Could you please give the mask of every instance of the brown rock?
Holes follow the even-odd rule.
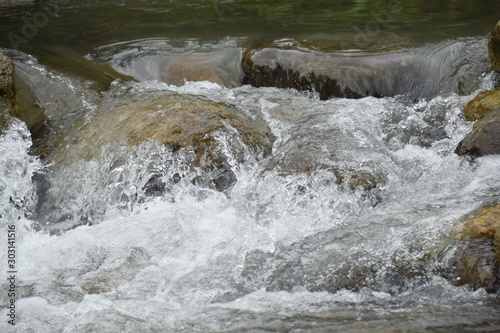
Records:
[[[477,238],[494,239],[497,233],[500,233],[500,205],[496,206],[490,207],[485,208],[477,215],[465,223],[456,228],[455,232],[460,239],[475,239]]]
[[[19,108],[17,100],[17,92],[15,82],[15,71],[14,66],[11,60],[7,57],[4,54],[0,53],[0,133],[7,124],[8,119],[11,115],[15,116],[19,116]]]
[[[66,140],[76,143],[73,151],[78,151],[78,158],[92,159],[106,143],[116,141],[125,143],[132,147],[149,140],[156,140],[171,146],[176,150],[183,148],[195,150],[198,164],[202,162],[202,155],[211,154],[210,147],[215,142],[214,133],[220,131],[228,133],[235,133],[230,128],[234,129],[243,143],[251,147],[259,147],[269,152],[274,139],[269,129],[264,122],[253,121],[232,107],[193,96],[173,94],[167,94],[161,97],[150,98],[133,97],[110,107],[99,111],[94,117],[90,124],[82,124],[73,130]],[[61,151],[57,151],[53,158],[57,160],[59,154],[65,154]]]
[[[496,109],[489,112],[479,121],[475,124],[472,131],[460,142],[455,151],[459,155],[469,155],[473,157],[477,157],[494,154],[500,154],[500,109]]]
[[[500,264],[500,205],[484,208],[479,214],[454,228],[455,237],[463,241],[458,245],[455,255],[457,273],[463,283],[469,284],[476,289],[482,287],[491,292],[498,290],[500,283],[500,274],[499,270]]]
[[[261,152],[265,155],[271,152],[274,137],[264,120],[252,119],[233,107],[194,96],[175,94],[171,93],[160,96],[137,96],[123,98],[120,102],[103,107],[95,114],[90,122],[83,119],[78,122],[54,152],[50,154],[48,160],[55,163],[55,168],[73,163],[79,160],[91,160],[103,153],[103,149],[113,150],[112,146],[118,144],[130,150],[142,143],[151,140],[155,140],[172,147],[174,153],[182,149],[193,152],[195,158],[185,163],[192,163],[192,166],[211,171],[214,176],[211,180],[213,186],[220,190],[226,189],[236,180],[228,164],[228,160],[233,157],[239,162],[244,160],[246,150]],[[215,138],[219,134],[224,135],[227,139],[231,157],[220,145]],[[163,184],[157,184],[153,178],[151,186],[161,188]]]
[[[450,58],[450,54],[460,54],[471,42],[403,49],[399,46],[389,46],[361,51],[328,47],[328,41],[319,41],[282,39],[257,45],[246,50],[242,62],[244,75],[243,83],[259,87],[293,88],[302,91],[313,91],[319,94],[320,99],[327,99],[335,97],[348,98],[359,98],[368,96],[381,97],[404,95],[413,99],[438,96],[444,92],[469,93],[477,88],[478,80],[469,74],[471,70],[465,71],[457,82],[457,68],[463,66],[463,56]],[[440,58],[446,56],[450,60],[446,67],[442,68]],[[473,59],[467,66],[477,66]]]
[[[495,109],[500,109],[500,87],[492,90],[486,91],[480,93],[465,106],[464,110],[464,114],[467,120],[471,121],[481,119],[487,113]]]
[[[490,239],[474,239],[465,241],[459,244],[455,253],[455,260],[454,264],[458,279],[459,284],[468,284],[474,289],[483,288],[489,292],[497,292],[499,285],[498,259],[495,254],[495,249]]]
[[[491,60],[492,68],[496,70],[500,70],[500,21],[499,21],[494,28],[490,35],[488,43],[488,52],[490,60]]]

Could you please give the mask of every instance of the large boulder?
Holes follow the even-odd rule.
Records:
[[[11,115],[15,116],[19,116],[19,108],[17,98],[17,93],[15,81],[15,71],[14,66],[12,62],[8,57],[1,53],[0,54],[0,133],[7,125],[8,119]]]
[[[500,154],[500,108],[499,108],[489,112],[479,121],[473,126],[473,130],[460,142],[455,151],[459,155],[468,155],[473,157],[477,157],[494,154]]]
[[[149,197],[162,197],[166,200],[175,200],[179,183],[187,185],[191,183],[197,185],[193,190],[203,192],[207,190],[228,191],[237,180],[236,170],[248,159],[258,159],[269,154],[275,139],[265,121],[257,115],[249,115],[234,106],[209,100],[199,96],[180,94],[168,91],[124,91],[120,87],[105,94],[97,109],[79,118],[66,128],[61,128],[54,143],[54,148],[48,147],[45,159],[46,164],[51,167],[45,172],[35,176],[39,200],[34,210],[34,219],[41,221],[51,221],[51,225],[41,226],[55,233],[84,224],[98,222],[110,208],[117,208],[124,212],[132,211]]]
[[[91,160],[114,143],[127,146],[129,150],[147,141],[154,140],[171,147],[174,152],[181,150],[193,152],[192,167],[222,171],[221,179],[212,179],[216,188],[222,190],[230,186],[234,179],[229,170],[228,159],[233,158],[240,162],[244,159],[247,150],[259,151],[265,155],[271,152],[274,137],[264,120],[251,118],[235,108],[226,104],[218,103],[196,96],[167,93],[156,96],[129,96],[116,103],[102,106],[90,121],[83,119],[76,123],[56,150],[48,158],[56,167],[69,164],[79,160]],[[220,134],[225,137],[230,151],[224,150],[217,138]]]
[[[424,97],[433,97],[444,92],[468,93],[478,88],[479,80],[470,74],[484,68],[487,58],[477,57],[466,62],[463,61],[463,54],[477,47],[477,41],[469,40],[462,40],[435,45],[429,45],[417,48],[404,48],[400,46],[383,46],[365,51],[333,49],[327,41],[297,40],[284,39],[260,44],[246,50],[243,59],[244,83],[259,87],[293,88],[302,91],[313,91],[319,94],[320,99],[327,99],[335,97],[358,98],[369,96],[380,97],[403,95],[413,99]]]
[[[500,21],[499,21],[494,28],[490,35],[488,43],[488,52],[492,67],[496,70],[500,70]]]
[[[495,109],[500,109],[500,87],[492,90],[486,91],[480,93],[466,105],[463,111],[466,119],[469,121],[477,120],[483,118],[485,114]]]

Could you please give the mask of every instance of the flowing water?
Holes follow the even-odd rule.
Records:
[[[352,45],[359,35],[352,27],[363,26],[378,12],[388,9],[386,1],[322,1],[313,6],[297,1],[279,1],[272,5],[258,1],[193,1],[166,5],[156,1],[86,1],[66,4],[29,42],[14,50],[9,39],[1,39],[2,51],[14,59],[20,82],[27,87],[36,105],[23,106],[33,111],[42,110],[50,121],[49,132],[30,132],[26,124],[16,119],[0,138],[0,187],[1,245],[7,238],[7,225],[15,222],[17,233],[17,326],[7,324],[8,283],[0,282],[1,332],[500,332],[500,302],[499,295],[461,285],[449,270],[453,251],[452,228],[483,207],[500,203],[500,156],[488,156],[471,161],[454,153],[455,147],[473,126],[462,117],[462,107],[479,91],[493,88],[495,79],[490,70],[485,46],[488,32],[497,20],[485,21],[500,11],[495,1],[479,1],[476,7],[445,0],[443,12],[428,4],[402,2],[386,29],[397,41],[400,54],[422,54],[435,69],[426,75],[424,88],[415,83],[413,73],[407,73],[408,93],[393,97],[320,100],[317,94],[292,90],[241,85],[240,59],[244,50],[253,41],[268,38],[301,38],[304,34],[337,39],[359,50],[371,45]],[[216,138],[237,181],[222,192],[192,181],[205,171],[186,168],[186,158],[156,141],[147,141],[130,150],[116,142],[106,142],[96,156],[55,167],[35,154],[43,150],[51,133],[67,133],[74,122],[91,120],[101,108],[130,96],[152,97],[174,93],[232,105],[253,119],[264,118],[276,138],[271,155],[263,156],[248,149],[243,163],[232,157],[229,140],[222,134]],[[221,81],[162,83],[161,70],[185,55],[198,59],[208,68],[222,68],[216,72]],[[19,31],[21,15],[41,9],[27,0],[17,7],[6,7],[1,32]],[[338,183],[338,175],[324,165],[367,173],[376,185],[367,189]],[[149,195],[145,189],[152,175],[168,182],[161,195]],[[308,172],[283,172],[292,158],[303,162]],[[7,255],[3,244],[1,280],[6,281]],[[432,15],[443,17],[431,29]],[[184,176],[174,182],[167,181],[180,173]],[[418,100],[411,93],[421,88]]]

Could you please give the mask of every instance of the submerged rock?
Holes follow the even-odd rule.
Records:
[[[496,70],[500,70],[500,21],[499,21],[494,28],[490,35],[488,43],[488,51],[489,57],[491,61],[492,68]]]
[[[184,54],[170,59],[166,59],[160,68],[158,79],[161,81],[178,86],[184,85],[186,81],[207,81],[216,83],[228,87],[236,87],[241,85],[241,77],[240,66],[236,65],[235,60],[241,60],[241,51],[237,50],[230,50],[233,52],[227,51],[223,51],[208,53],[198,53]]]
[[[500,286],[500,205],[496,206],[484,208],[479,214],[454,228],[455,237],[462,241],[457,248],[455,256],[457,274],[462,282],[472,285],[475,288],[485,288],[487,291],[494,292],[498,290]]]
[[[19,107],[17,98],[17,91],[15,81],[15,71],[14,66],[12,62],[8,57],[1,53],[0,54],[0,133],[7,126],[8,118],[11,116],[19,116]]]
[[[225,38],[218,41],[205,41],[194,39],[151,39],[135,40],[130,42],[113,44],[100,47],[95,51],[92,57],[99,62],[105,62],[120,73],[130,76],[140,81],[158,80],[172,85],[181,86],[187,81],[210,81],[228,87],[241,86],[242,72],[241,66],[242,50],[238,45],[237,39]]]
[[[456,235],[459,239],[475,239],[477,238],[492,239],[500,254],[500,205],[484,208],[481,212],[471,219],[455,228],[454,231]]]
[[[425,97],[433,97],[446,91],[459,93],[470,92],[478,82],[469,72],[476,70],[467,67],[484,67],[482,59],[473,59],[466,65],[454,54],[462,54],[466,50],[476,47],[476,41],[462,40],[441,45],[403,49],[393,46],[363,52],[358,50],[336,50],[316,45],[310,41],[298,41],[285,39],[259,45],[247,50],[243,57],[244,83],[259,87],[268,86],[282,88],[292,88],[302,91],[313,91],[319,93],[320,99],[328,99],[333,97],[358,98],[369,96],[382,97],[404,95],[414,99]]]
[[[458,155],[469,155],[473,157],[477,157],[494,154],[500,154],[500,108],[499,108],[487,113],[481,120],[474,124],[473,129],[458,145],[455,151]]]
[[[291,140],[286,144],[278,149],[268,161],[265,167],[266,170],[273,170],[284,176],[302,174],[311,175],[314,171],[325,170],[330,171],[335,177],[335,184],[345,186],[352,190],[360,189],[367,190],[371,190],[384,183],[384,177],[380,175],[375,175],[369,168],[365,168],[354,162],[343,161],[336,158],[334,153],[330,153],[313,141],[304,141],[297,138]],[[336,147],[330,147],[332,150]]]
[[[471,121],[476,120],[483,118],[485,114],[495,109],[500,109],[500,87],[492,90],[486,91],[480,93],[466,105],[463,112],[467,120]]]

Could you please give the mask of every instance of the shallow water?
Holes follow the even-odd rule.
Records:
[[[237,163],[223,134],[217,138],[218,146],[228,157],[237,182],[223,193],[191,181],[204,171],[186,168],[187,155],[175,154],[170,148],[149,140],[130,151],[118,142],[104,144],[99,154],[90,160],[75,159],[62,166],[51,166],[29,153],[43,146],[43,135],[32,136],[24,123],[15,120],[0,140],[0,211],[2,225],[15,222],[17,233],[18,277],[18,321],[15,329],[6,323],[7,292],[0,293],[1,331],[26,332],[465,332],[500,332],[499,296],[465,286],[450,278],[451,229],[486,205],[499,204],[500,157],[482,157],[473,162],[453,153],[456,145],[473,126],[462,117],[462,107],[480,90],[492,89],[494,82],[485,56],[486,24],[471,11],[463,26],[481,34],[472,38],[460,29],[450,34],[456,18],[450,8],[436,31],[450,40],[432,41],[437,36],[419,37],[429,43],[400,51],[410,53],[416,47],[438,57],[433,79],[445,83],[431,94],[377,98],[319,100],[318,95],[287,89],[264,88],[199,81],[177,86],[156,80],[155,59],[174,62],[176,54],[209,54],[214,62],[230,63],[221,77],[237,81],[241,74],[235,65],[248,41],[269,28],[257,26],[267,19],[276,24],[280,36],[300,2],[277,2],[275,6],[242,0],[226,24],[216,19],[206,36],[192,36],[213,22],[207,18],[192,23],[193,30],[182,30],[189,9],[178,3],[163,14],[179,16],[177,20],[163,22],[174,26],[171,37],[160,32],[159,18],[150,21],[129,21],[129,29],[101,34],[105,26],[95,26],[95,34],[82,35],[80,48],[68,42],[56,58],[81,59],[117,70],[107,78],[78,69],[63,71],[48,56],[48,46],[32,51],[32,44],[25,45],[30,54],[4,49],[15,61],[20,80],[30,86],[33,97],[49,119],[54,133],[64,137],[73,123],[84,121],[89,125],[98,112],[129,95],[147,98],[173,92],[229,104],[252,118],[265,118],[276,138],[270,157],[248,150],[244,163]],[[32,42],[36,44],[66,34],[80,34],[78,17],[93,17],[111,2],[72,4]],[[290,37],[298,38],[300,32],[322,32],[329,13],[327,2],[304,12],[303,24],[291,29]],[[336,170],[354,170],[371,176],[376,187],[351,189],[348,183],[338,184]],[[134,2],[118,8],[108,23],[127,21],[158,4]],[[340,13],[355,12],[352,24],[360,22],[370,7],[360,1],[338,4]],[[169,189],[160,196],[149,196],[144,189],[152,174],[166,181]],[[209,10],[204,2],[190,2],[189,11]],[[245,14],[256,9],[261,22],[248,23]],[[235,26],[253,27],[250,33],[227,33]],[[132,76],[140,82],[112,79],[116,73]],[[462,7],[449,0],[444,8],[460,7],[456,12],[465,15]],[[443,55],[440,51],[447,47],[464,50]],[[176,184],[167,182],[176,173],[184,175]],[[395,19],[395,26],[405,27],[405,19]],[[299,162],[304,172],[289,172]],[[0,239],[7,239],[7,228],[1,228]],[[17,19],[12,15],[1,20],[10,24]],[[310,17],[323,17],[313,26]],[[496,2],[483,1],[478,4],[496,6]],[[408,9],[404,17],[418,17]],[[1,281],[6,281],[6,270],[2,268]],[[7,263],[5,251],[0,262]]]

